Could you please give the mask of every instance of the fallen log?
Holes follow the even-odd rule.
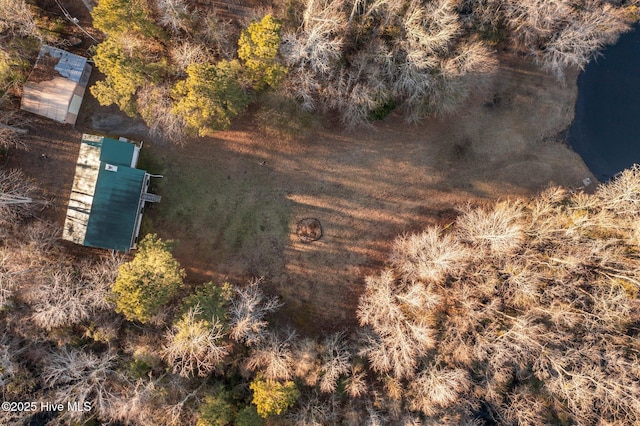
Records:
[[[28,130],[26,129],[20,128],[13,126],[1,123],[0,122],[0,127],[10,129],[10,130],[20,134],[24,134],[28,133]]]

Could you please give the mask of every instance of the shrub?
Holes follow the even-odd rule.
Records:
[[[231,299],[233,295],[233,288],[227,281],[220,286],[216,285],[212,282],[207,282],[200,287],[191,295],[186,297],[182,302],[180,316],[183,316],[193,309],[198,307],[198,312],[197,319],[211,322],[213,318],[217,319],[224,328],[227,329],[228,315],[228,311]]]
[[[229,393],[221,390],[218,390],[215,395],[207,395],[198,410],[198,420],[196,426],[225,426],[231,423],[233,419],[234,409],[233,405],[229,401],[230,397]]]
[[[280,382],[271,380],[265,380],[260,377],[256,377],[250,384],[250,388],[253,392],[253,403],[256,407],[257,413],[264,418],[275,415],[279,415],[283,413],[293,405],[299,397],[300,393],[293,381]]]
[[[235,426],[260,426],[264,424],[264,420],[258,413],[255,406],[252,405],[239,410],[235,417]]]

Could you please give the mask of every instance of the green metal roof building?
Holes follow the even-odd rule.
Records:
[[[99,136],[83,134],[78,160],[63,232],[63,239],[82,245],[128,252],[135,247],[146,202],[159,202],[161,197],[147,192],[151,175],[145,171],[136,168],[140,147],[126,140],[117,140]]]

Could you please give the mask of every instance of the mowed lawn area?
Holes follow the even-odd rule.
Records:
[[[222,280],[228,277],[235,279],[247,276],[272,276],[281,265],[284,242],[287,236],[292,204],[273,186],[267,172],[241,156],[228,155],[225,151],[204,144],[181,149],[167,146],[145,146],[142,152],[140,167],[146,168],[150,173],[163,174],[163,179],[153,179],[152,188],[162,196],[162,202],[153,206],[146,213],[142,232],[157,232],[161,237],[175,240],[174,253],[187,269],[192,280]]]

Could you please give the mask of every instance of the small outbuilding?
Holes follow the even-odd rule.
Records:
[[[32,72],[23,87],[23,94],[21,102],[21,109],[64,123],[75,124],[92,69],[86,58],[65,51],[51,46],[44,45],[41,49]]]
[[[78,160],[63,232],[63,239],[86,246],[117,250],[127,252],[135,247],[138,237],[145,204],[149,202],[160,202],[160,196],[148,193],[150,178],[155,176],[136,168],[141,147],[125,139],[117,140],[101,136],[83,134]]]

